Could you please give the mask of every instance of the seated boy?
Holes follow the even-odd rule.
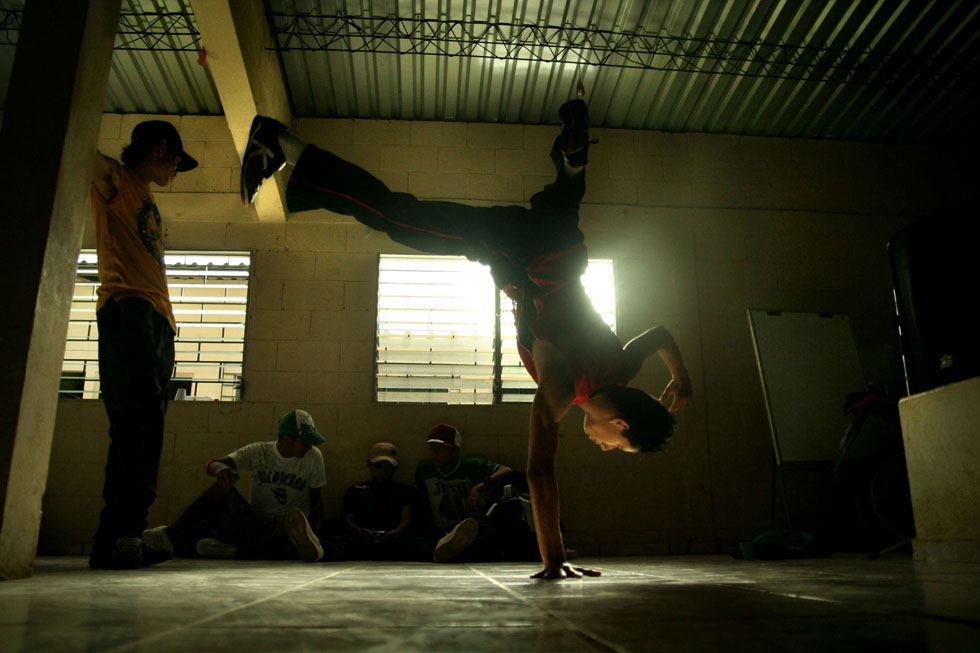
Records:
[[[289,411],[278,421],[278,440],[246,445],[223,458],[208,460],[205,470],[216,479],[215,484],[189,506],[172,525],[156,527],[143,532],[143,544],[152,551],[170,555],[218,558],[284,559],[299,557],[308,562],[315,562],[324,555],[317,535],[322,517],[321,488],[326,484],[322,454],[316,446],[324,442],[308,412],[298,409]],[[247,502],[234,486],[242,469],[251,473],[251,490]]]

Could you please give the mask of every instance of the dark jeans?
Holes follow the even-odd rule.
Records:
[[[286,533],[282,521],[260,516],[235,487],[227,488],[214,484],[191,504],[166,531],[175,548],[175,555],[182,557],[196,557],[196,542],[203,538],[215,538],[237,546],[236,557],[244,559],[294,559],[298,557],[297,551]]]
[[[144,299],[132,297],[117,301],[111,298],[98,312],[100,385],[102,397],[108,417],[110,443],[105,471],[103,494],[104,504],[95,538],[95,547],[108,548],[118,537],[139,537],[147,526],[147,512],[155,498],[167,403],[166,392],[174,364],[174,335],[167,320]]]
[[[578,227],[578,207],[585,190],[585,172],[571,178],[565,173],[557,138],[551,154],[557,173],[556,181],[534,195],[530,201],[531,209],[518,205],[476,207],[454,202],[424,201],[406,193],[393,192],[367,171],[328,152],[311,145],[305,149],[292,174],[287,190],[287,204],[291,212],[321,209],[352,216],[367,226],[387,233],[392,240],[426,253],[441,255],[461,255],[489,266],[497,286],[519,285],[527,278],[526,267],[531,258],[582,244],[584,238]]]

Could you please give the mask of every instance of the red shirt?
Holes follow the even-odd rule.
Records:
[[[596,390],[609,385],[626,385],[630,378],[630,370],[620,341],[594,308],[583,287],[580,278],[587,264],[586,247],[581,243],[569,249],[536,257],[526,268],[531,283],[521,287],[509,286],[503,289],[516,305],[515,313],[518,327],[518,350],[525,367],[536,383],[538,378],[532,355],[534,339],[539,338],[552,344],[561,352],[571,368],[574,387],[574,404],[587,402]],[[534,306],[525,303],[530,300]]]

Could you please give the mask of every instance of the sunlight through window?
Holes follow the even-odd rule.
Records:
[[[463,404],[483,404],[532,401],[535,385],[518,358],[511,300],[499,292],[500,319],[497,318],[498,294],[486,267],[461,257],[381,255],[379,266],[377,374],[377,397],[380,402],[417,402]],[[615,330],[615,290],[612,260],[592,259],[582,280],[587,293],[604,320]],[[499,347],[500,365],[495,364]]]

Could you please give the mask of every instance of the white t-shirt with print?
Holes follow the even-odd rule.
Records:
[[[276,441],[249,444],[229,454],[239,471],[247,471],[251,473],[250,504],[262,517],[275,518],[294,508],[300,508],[309,518],[309,489],[325,486],[325,473],[322,453],[314,446],[301,458],[285,458],[277,450]]]

